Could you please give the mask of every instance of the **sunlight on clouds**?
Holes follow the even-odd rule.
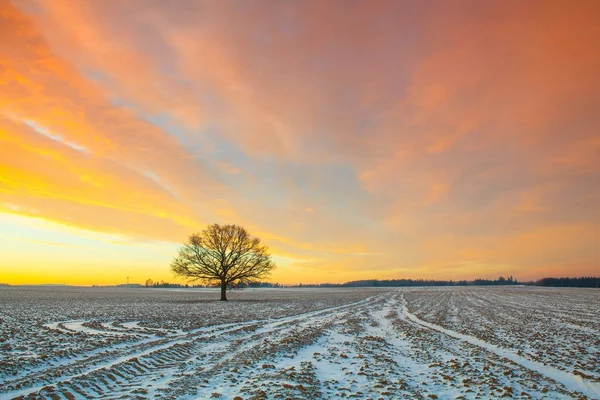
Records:
[[[242,224],[269,245],[280,266],[272,278],[279,283],[341,281],[366,278],[435,277],[462,279],[512,274],[519,279],[533,279],[549,273],[588,274],[599,261],[599,163],[600,33],[595,17],[600,13],[599,2],[582,0],[575,6],[558,1],[504,2],[468,1],[461,6],[445,2],[265,2],[242,8],[229,1],[208,3],[182,0],[176,7],[138,0],[106,6],[105,1],[0,0],[0,181],[0,212],[11,228],[0,228],[0,235],[21,251],[11,251],[6,268],[15,273],[12,282],[59,282],[85,264],[86,274],[77,283],[118,282],[125,267],[135,279],[174,280],[167,267],[178,243],[211,222]],[[53,274],[42,271],[41,262],[64,267]],[[23,275],[20,265],[36,266],[36,274]],[[91,249],[98,258],[90,260],[80,248]]]
[[[114,235],[84,230],[59,224],[45,220],[0,212],[0,249],[3,255],[3,264],[1,268],[3,283],[54,283],[87,284],[95,283],[112,284],[116,274],[120,275],[127,274],[141,282],[149,275],[165,280],[174,280],[168,270],[164,268],[176,250],[176,246],[172,243],[156,241],[144,241],[121,235]],[[26,264],[19,267],[20,262]]]
[[[60,136],[53,135],[50,131],[39,125],[33,121],[22,121],[28,126],[32,128],[37,132],[45,136],[58,142],[64,143],[67,146],[79,151],[88,152],[86,148],[73,143],[65,142],[63,140]]]
[[[5,237],[17,240],[23,239],[24,240],[31,234],[43,233],[46,237],[50,237],[55,234],[62,234],[71,239],[78,239],[82,238],[100,241],[117,241],[125,243],[128,237],[124,235],[109,235],[93,231],[88,231],[66,225],[59,224],[48,220],[8,213],[7,211],[16,209],[15,207],[7,204],[0,204],[0,219],[2,222],[2,228],[0,228]],[[18,234],[23,236],[13,236]],[[64,243],[66,246],[70,243]]]

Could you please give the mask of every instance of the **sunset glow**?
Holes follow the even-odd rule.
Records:
[[[187,235],[215,222],[240,224],[267,243],[278,266],[270,281],[282,283],[338,282],[374,278],[474,279],[512,275],[521,281],[550,276],[598,275],[600,268],[600,2],[594,1],[198,1],[114,1],[0,0],[0,284],[58,283],[85,285],[153,281],[184,282],[171,274],[168,265]]]

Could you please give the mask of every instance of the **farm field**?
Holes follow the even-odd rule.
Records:
[[[593,289],[560,289],[517,287],[290,289],[249,289],[229,294],[230,302],[219,302],[217,291],[54,287],[0,287],[0,399],[23,398],[113,398],[330,399],[347,398],[370,399],[428,398],[451,399],[526,398],[543,399],[600,398],[600,291]]]

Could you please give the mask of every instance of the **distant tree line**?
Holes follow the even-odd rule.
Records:
[[[383,280],[361,281],[355,281],[344,284],[344,286],[351,287],[369,286],[380,287],[394,287],[417,286],[467,286],[474,285],[478,286],[483,285],[515,285],[519,283],[511,276],[508,278],[501,277],[495,280],[477,279],[472,281],[462,280],[457,281],[451,280],[443,280],[403,279]],[[370,284],[364,284],[368,282]]]
[[[278,283],[264,282],[254,282],[246,283],[242,282],[237,284],[232,287],[234,289],[255,288],[277,288],[284,287]]]
[[[151,279],[147,279],[144,286],[148,288],[192,288],[205,287],[202,285],[191,285],[187,284],[171,283],[162,281],[158,282],[155,282]]]
[[[278,283],[264,282],[242,283],[231,285],[230,289],[261,288],[283,288],[287,287],[324,288],[363,287],[417,287],[454,286],[486,286],[517,285],[559,287],[600,288],[600,277],[556,278],[548,277],[535,281],[521,282],[511,276],[507,278],[501,276],[497,279],[493,280],[485,279],[463,280],[439,280],[417,279],[395,279],[381,280],[373,279],[352,281],[344,283],[302,284],[294,285],[282,285]],[[145,287],[154,288],[211,288],[218,287],[218,284],[207,285],[197,284],[193,285],[163,282],[153,282],[150,278],[146,282]]]
[[[568,287],[591,288],[600,288],[600,277],[582,277],[572,278],[566,277],[556,278],[552,277],[548,277],[532,282],[526,282],[527,285],[535,286],[556,287]]]
[[[280,285],[279,283],[263,282],[241,283],[231,285],[230,289],[261,288],[277,288],[292,287],[319,288],[368,287],[406,287],[429,286],[475,286],[498,285],[513,285],[522,284],[511,276],[507,278],[500,276],[497,280],[477,279],[471,281],[465,280],[437,280],[415,279],[399,279],[379,280],[375,279],[351,281],[344,283],[301,284],[293,285]],[[203,287],[210,288],[219,286],[217,285],[196,285],[190,286],[186,285],[166,283],[167,282],[156,283],[149,279],[146,282],[146,287],[166,288]]]
[[[199,284],[184,284],[164,282],[165,281],[158,282],[154,282],[150,279],[146,281],[145,287],[150,288],[215,288],[220,287],[220,284],[205,284],[207,285]],[[230,289],[260,288],[279,288],[283,286],[278,283],[264,282],[259,282],[243,283],[244,282],[233,285],[230,285]]]
[[[437,280],[415,279],[400,279],[378,280],[376,279],[352,281],[340,284],[333,284],[329,283],[321,284],[304,284],[294,285],[297,287],[402,287],[425,286],[453,286],[498,285],[514,285],[521,284],[511,276],[505,278],[502,276],[495,280],[477,279],[471,281],[463,280],[453,281],[455,280]]]

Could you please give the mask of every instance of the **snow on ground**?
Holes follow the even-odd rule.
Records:
[[[180,291],[135,289],[0,287],[0,398],[42,398],[65,399],[79,398],[286,399],[397,399],[401,398],[486,399],[498,397],[548,399],[600,399],[600,294],[599,290],[508,287],[280,290],[249,290],[231,293],[231,302],[217,302],[217,292],[196,290]]]

